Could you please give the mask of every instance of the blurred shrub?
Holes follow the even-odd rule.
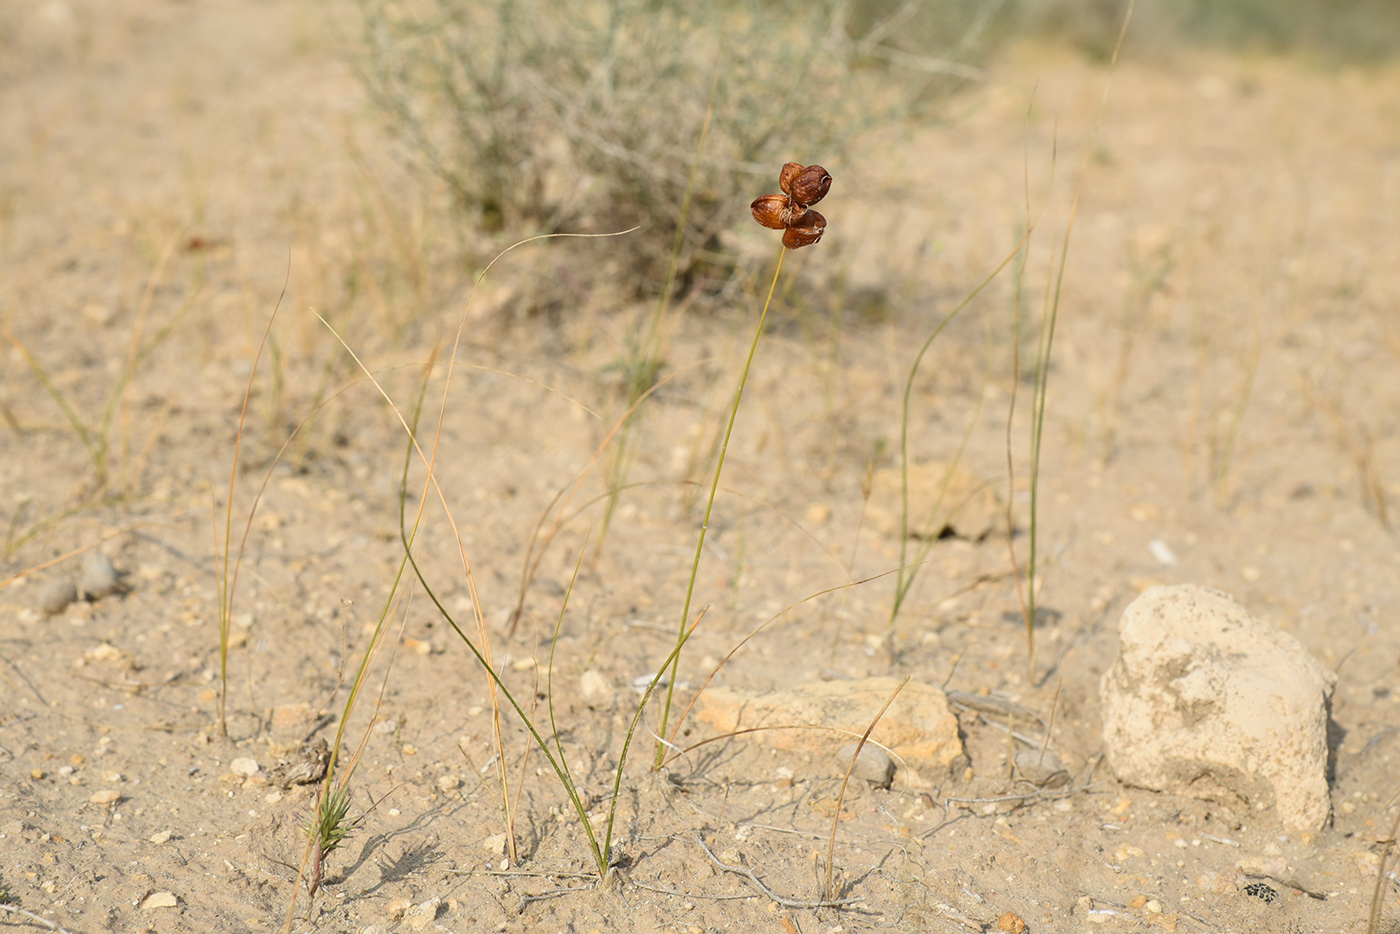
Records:
[[[640,223],[644,230],[627,241],[629,286],[639,295],[658,293],[684,212],[686,220],[678,258],[679,288],[721,284],[734,264],[720,234],[748,220],[747,202],[775,187],[778,167],[787,160],[833,164],[843,144],[862,131],[902,119],[979,73],[963,62],[977,55],[977,39],[1001,4],[998,0],[943,2],[739,0],[690,3],[668,0],[360,0],[364,31],[363,77],[375,100],[393,119],[418,156],[448,184],[458,203],[487,229],[515,235],[562,230],[618,230]],[[697,144],[711,102],[713,112],[688,211],[682,210]],[[959,62],[941,60],[937,49],[959,57]]]

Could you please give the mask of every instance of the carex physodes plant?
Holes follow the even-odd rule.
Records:
[[[784,231],[779,259],[737,388],[716,466],[694,557],[681,617],[676,645],[669,660],[669,678],[661,715],[655,766],[660,768],[666,749],[666,733],[679,663],[679,650],[690,629],[690,608],[701,557],[723,466],[745,386],[764,326],[786,252],[817,243],[821,238],[827,225],[825,217],[811,207],[823,199],[831,188],[832,177],[821,165],[804,166],[795,162],[788,162],[780,170],[779,183],[782,193],[765,195],[752,202],[751,211],[756,221],[765,227]]]

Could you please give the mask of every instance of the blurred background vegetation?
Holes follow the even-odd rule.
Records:
[[[357,0],[361,12],[360,75],[412,159],[443,181],[479,239],[475,264],[512,239],[539,233],[643,228],[621,251],[610,241],[566,247],[594,253],[586,269],[640,300],[722,294],[733,282],[750,199],[775,187],[777,168],[788,159],[817,156],[835,172],[847,144],[867,131],[937,117],[952,94],[983,77],[984,64],[1009,42],[1052,37],[1102,59],[1111,54],[1127,4],[1121,0],[730,0],[705,4],[657,0]],[[1400,4],[1393,0],[1138,0],[1128,45],[1146,54],[1196,42],[1255,52],[1301,52],[1322,64],[1383,61],[1400,50]]]

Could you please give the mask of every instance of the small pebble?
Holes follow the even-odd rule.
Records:
[[[997,927],[999,931],[1011,932],[1011,934],[1025,934],[1027,926],[1024,920],[1012,911],[1006,911],[998,919]]]
[[[437,785],[440,790],[446,792],[450,792],[456,790],[461,784],[461,780],[457,775],[448,774],[439,777],[437,780]]]
[[[109,806],[119,801],[122,796],[120,791],[116,789],[105,789],[95,792],[89,799],[89,803],[104,806]]]
[[[890,756],[877,746],[867,743],[861,749],[851,772],[852,777],[864,779],[879,788],[889,788],[892,782],[896,767]],[[855,744],[850,744],[838,751],[838,759],[843,766],[849,764],[857,748]]]
[[[1147,545],[1152,555],[1160,564],[1168,566],[1176,566],[1180,563],[1177,556],[1167,543],[1159,539],[1153,539]]]
[[[148,840],[152,843],[159,845],[167,842],[172,838],[172,834],[169,830],[164,830],[151,835]]]
[[[164,908],[173,908],[178,906],[178,899],[173,893],[167,892],[156,892],[146,897],[141,904],[141,909],[145,911]]]
[[[67,607],[77,599],[77,588],[71,581],[55,579],[49,582],[40,591],[38,597],[38,605],[40,610],[47,615],[52,616],[62,613]]]
[[[404,916],[404,922],[411,931],[424,931],[435,920],[440,909],[441,901],[439,897],[433,897],[407,910]]]
[[[255,759],[251,757],[239,757],[232,760],[229,767],[231,772],[235,774],[247,777],[256,774],[259,770],[259,765]]]
[[[97,600],[120,589],[120,585],[117,571],[110,558],[96,551],[90,551],[84,555],[79,589],[87,600]]]
[[[587,702],[592,704],[608,700],[613,696],[612,686],[606,677],[596,670],[588,669],[580,676],[579,683],[580,695]]]
[[[1057,787],[1068,783],[1070,778],[1061,761],[1054,751],[1034,749],[1023,751],[1017,754],[1014,760],[1017,768],[1026,779],[1040,786]]]

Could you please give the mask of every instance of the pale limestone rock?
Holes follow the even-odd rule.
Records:
[[[760,733],[762,740],[775,748],[827,753],[862,735],[900,682],[891,676],[851,681],[821,682],[797,686],[787,691],[752,693],[721,687],[707,689],[698,700],[696,717],[720,733],[758,726],[799,727],[803,725],[844,730],[845,736],[826,729],[783,728]],[[966,762],[956,720],[941,689],[914,681],[904,687],[871,733],[870,740],[890,750],[904,773],[898,781],[917,787],[944,778],[955,761]]]
[[[1120,779],[1130,785],[1272,810],[1288,829],[1316,831],[1326,823],[1331,809],[1326,775],[1328,704],[1337,677],[1312,658],[1294,637],[1254,618],[1228,594],[1198,585],[1149,588],[1124,611],[1119,628],[1119,655],[1101,682],[1104,740],[1110,764]]]
[[[992,480],[977,475],[963,465],[950,462],[936,461],[912,465],[909,470],[909,533],[912,538],[927,535],[937,538],[946,532],[978,542],[997,530],[1005,531],[1005,507]],[[899,467],[877,469],[872,475],[871,491],[866,510],[866,524],[881,535],[898,538],[901,526],[903,478]]]

